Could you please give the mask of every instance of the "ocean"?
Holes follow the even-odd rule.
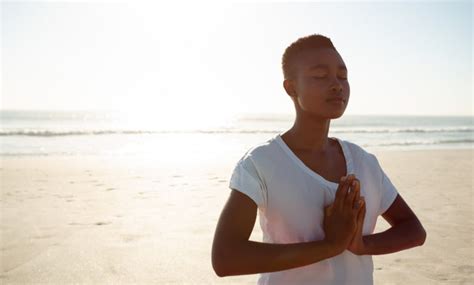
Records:
[[[46,156],[50,155],[73,156],[81,155],[128,156],[162,156],[164,152],[171,156],[185,155],[191,158],[198,156],[204,159],[217,155],[224,155],[228,151],[241,151],[289,129],[293,125],[294,115],[280,114],[241,114],[227,120],[216,119],[214,124],[198,126],[184,123],[180,126],[165,120],[152,118],[135,120],[127,114],[116,112],[78,111],[0,111],[1,124],[0,129],[1,149],[0,156]],[[340,118],[332,120],[328,136],[336,137],[356,143],[369,151],[389,150],[442,149],[464,148],[473,149],[473,117],[417,116],[386,116],[344,115]]]

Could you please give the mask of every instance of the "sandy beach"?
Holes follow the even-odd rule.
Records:
[[[219,155],[213,160],[176,164],[130,157],[67,156],[1,157],[1,270],[0,279],[2,284],[65,284],[69,283],[102,284],[255,284],[259,275],[218,278],[213,271],[211,264],[211,246],[217,220],[230,191],[228,184],[232,168],[243,153],[241,149],[226,156]],[[472,284],[474,281],[473,149],[459,150],[387,151],[375,152],[384,170],[424,225],[428,235],[424,246],[386,255],[374,256],[374,284]],[[389,226],[380,216],[375,232],[384,231]],[[257,223],[250,239],[260,241],[261,234]]]

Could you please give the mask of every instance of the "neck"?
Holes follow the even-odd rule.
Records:
[[[309,151],[316,153],[324,153],[329,151],[329,143],[328,134],[330,123],[330,119],[318,117],[297,114],[293,127],[282,135],[288,143],[294,150]]]

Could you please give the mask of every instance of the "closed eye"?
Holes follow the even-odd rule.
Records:
[[[317,79],[322,79],[327,77],[325,76],[312,76],[312,78]],[[346,80],[349,78],[345,77],[340,77],[340,79]]]

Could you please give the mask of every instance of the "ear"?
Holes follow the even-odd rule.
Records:
[[[283,86],[287,94],[292,97],[296,97],[296,93],[294,87],[294,81],[290,79],[285,79],[283,82]]]

